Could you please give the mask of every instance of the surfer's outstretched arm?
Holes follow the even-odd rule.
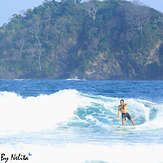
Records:
[[[121,107],[119,105],[118,110],[118,118],[120,121],[120,109]]]
[[[125,104],[124,102],[124,106],[128,105],[127,101]]]

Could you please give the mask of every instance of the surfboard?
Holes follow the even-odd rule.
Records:
[[[112,128],[117,129],[135,129],[137,127],[135,126],[124,126],[120,125],[122,126],[118,125],[111,125]]]

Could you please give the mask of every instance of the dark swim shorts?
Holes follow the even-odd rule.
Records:
[[[131,117],[129,113],[122,113],[122,120],[124,117],[126,121],[126,116],[130,121]]]

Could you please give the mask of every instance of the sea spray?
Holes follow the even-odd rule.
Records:
[[[36,131],[46,129],[50,129],[55,128],[58,122],[65,121],[72,117],[73,116],[73,112],[77,109],[78,105],[78,95],[77,91],[69,90],[65,90],[49,95],[41,95],[37,97],[32,97],[22,98],[21,96],[14,94],[16,93],[1,92],[0,99],[1,107],[0,109],[1,113],[0,124],[4,124],[0,126],[1,131],[5,130],[24,131]]]

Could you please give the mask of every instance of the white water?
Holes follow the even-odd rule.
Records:
[[[101,109],[109,110],[111,112],[107,114],[102,110],[101,113],[104,117],[110,121],[114,118],[116,122],[117,112],[117,107],[119,104],[119,98],[112,98],[100,96],[95,96],[83,94],[75,90],[65,90],[49,95],[41,95],[37,97],[28,97],[24,99],[20,96],[16,95],[15,93],[3,92],[0,93],[0,105],[1,103],[0,111],[1,115],[0,122],[0,128],[1,134],[5,132],[14,131],[14,132],[19,131],[38,131],[46,129],[55,129],[58,123],[63,122],[67,122],[75,116],[74,112],[79,108],[83,108],[86,114],[89,107]],[[163,129],[163,104],[156,104],[151,102],[135,99],[126,99],[129,104],[128,105],[129,111],[131,115],[134,115],[134,120],[139,120],[142,116],[146,122],[140,125],[143,129]],[[150,120],[150,110],[154,108],[157,112],[156,117],[152,120]],[[88,120],[96,118],[91,115],[93,114],[89,114],[84,117]],[[119,120],[118,122],[120,125],[121,123]]]
[[[8,161],[11,162],[18,163],[22,162],[33,163],[39,162],[37,163],[92,163],[91,162],[95,163],[99,162],[116,163],[130,163],[128,162],[137,163],[141,163],[145,162],[150,163],[159,163],[163,162],[163,158],[162,153],[163,149],[163,145],[156,144],[152,144],[148,145],[142,144],[129,145],[123,144],[116,144],[111,146],[107,145],[95,144],[72,144],[70,143],[64,146],[57,146],[47,145],[43,146],[37,145],[17,144],[16,146],[6,145],[0,146],[0,151],[6,154],[6,156],[9,156],[14,153],[18,154],[20,153],[24,155],[28,155],[29,151],[32,155],[28,157],[30,159],[27,161]]]
[[[74,91],[65,90],[64,92],[61,91],[54,94],[48,95],[41,95],[37,97],[29,97],[25,99],[24,99],[20,96],[18,96],[14,93],[2,92],[0,95],[0,101],[1,105],[0,110],[1,114],[0,123],[4,125],[0,125],[0,130],[2,131],[11,130],[18,131],[22,130],[23,131],[36,131],[46,129],[51,129],[55,128],[58,122],[65,121],[72,117],[74,111],[77,109],[78,105],[78,92]]]
[[[128,109],[134,120],[138,122],[143,118],[144,122],[139,124],[139,129],[133,132],[115,131],[109,127],[111,122],[120,123],[122,122],[117,120],[117,108],[120,99],[108,97],[83,94],[75,90],[63,90],[49,95],[41,95],[37,97],[31,97],[23,98],[15,93],[3,92],[0,93],[0,105],[1,103],[0,111],[1,115],[0,122],[0,144],[0,159],[3,152],[8,156],[15,153],[17,154],[21,153],[26,155],[30,152],[33,156],[29,156],[29,161],[13,161],[9,160],[8,162],[18,163],[22,162],[33,163],[104,163],[136,163],[138,162],[159,163],[163,162],[163,158],[162,154],[163,146],[155,141],[163,139],[162,128],[163,130],[163,104],[159,104],[148,101],[137,99],[125,99],[128,103]],[[78,125],[73,132],[65,132],[65,135],[60,134],[64,137],[56,137],[61,135],[59,134],[53,135],[53,133],[61,123],[68,127],[69,122],[82,122],[87,124],[90,126],[85,128],[86,133],[83,134],[81,139],[80,136],[75,143],[74,139],[76,138],[73,134],[82,128]],[[100,136],[87,131],[95,129],[94,127],[100,128],[101,127],[107,130],[106,135],[103,132],[105,140]],[[113,138],[117,136],[117,143],[110,142],[107,134],[113,134]],[[149,141],[143,142],[148,135],[148,130],[151,137],[157,130],[157,134],[151,138],[154,141]],[[127,139],[134,137],[131,139],[140,139],[140,143],[134,143]],[[84,115],[83,119],[79,118],[78,109],[82,110]],[[108,120],[108,124],[100,120],[99,117]],[[153,114],[149,113],[154,109]],[[63,139],[67,136],[70,139]],[[147,133],[145,138],[143,133]],[[151,119],[150,115],[155,116]],[[89,138],[84,141],[85,137]],[[1,159],[0,163],[4,163]],[[50,131],[50,134],[46,130]],[[38,138],[36,142],[34,140]]]

